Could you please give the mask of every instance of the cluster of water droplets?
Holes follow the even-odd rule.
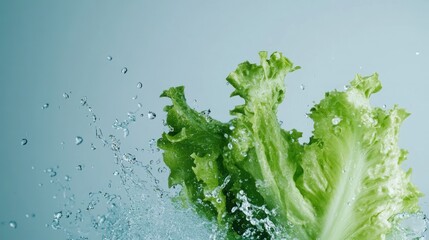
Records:
[[[168,169],[161,160],[160,152],[156,145],[156,139],[150,139],[146,150],[142,148],[136,148],[136,152],[143,151],[152,155],[141,158],[127,149],[123,149],[121,139],[113,134],[105,135],[103,129],[97,125],[98,118],[89,104],[87,97],[82,97],[79,104],[87,110],[87,116],[95,130],[95,138],[102,143],[99,149],[112,152],[114,163],[118,168],[112,173],[113,179],[102,179],[107,182],[108,189],[89,192],[86,197],[76,195],[70,184],[73,180],[68,174],[61,174],[59,166],[44,169],[50,183],[55,185],[64,202],[63,207],[53,211],[51,221],[44,226],[57,231],[63,231],[69,239],[87,239],[95,233],[98,239],[212,239],[224,239],[225,233],[217,228],[215,223],[202,219],[191,209],[184,209],[174,204],[170,199],[178,194],[178,189],[169,189],[160,184],[160,179],[166,180]],[[237,194],[238,201],[230,212],[241,212],[254,228],[247,229],[242,235],[247,239],[257,239],[255,229],[267,232],[272,239],[290,239],[285,233],[285,229],[275,224],[274,219],[277,214],[275,209],[270,210],[265,206],[253,205],[243,190]],[[424,213],[398,215],[395,219],[394,233],[388,236],[389,240],[422,239],[427,227],[428,221]],[[157,116],[153,110],[141,114],[143,105],[139,102],[137,110],[129,112],[124,120],[115,120],[112,127],[123,132],[123,137],[127,137],[133,124],[138,121],[139,115],[150,120],[155,120]],[[231,179],[229,175],[221,185],[208,195],[220,200],[219,194]],[[226,137],[231,139],[227,146],[230,150],[241,141],[245,141],[247,136],[244,132],[239,138]],[[76,135],[74,143],[79,146],[87,143],[82,136]],[[209,109],[201,112],[208,123],[212,120]],[[5,224],[12,229],[18,228],[18,224],[15,220],[11,220]],[[116,180],[121,187],[122,192],[118,193],[112,187]],[[336,116],[331,120],[334,126],[338,125],[342,119]],[[84,171],[86,165],[78,164],[75,171]],[[27,138],[22,138],[20,143],[23,147],[30,142]],[[70,99],[71,92],[62,93],[63,99]],[[29,213],[24,216],[31,219],[36,217],[35,213]],[[128,67],[122,67],[121,74],[127,74]],[[137,82],[137,89],[143,89],[143,82]],[[170,131],[174,131],[163,119],[163,124]],[[46,103],[40,107],[44,110],[49,108],[50,104]],[[93,143],[89,143],[92,150],[98,150]],[[113,61],[113,56],[107,56],[107,61]],[[247,156],[247,151],[242,151],[243,158]],[[305,90],[305,85],[300,85],[301,90]],[[230,131],[235,129],[231,124]],[[262,212],[265,217],[259,217]],[[37,185],[42,188],[43,183]],[[55,194],[53,198],[59,197]]]
[[[236,204],[231,210],[232,213],[239,211],[244,214],[245,218],[254,228],[250,228],[246,229],[242,236],[246,239],[258,239],[258,232],[263,231],[268,232],[270,239],[292,239],[285,233],[285,229],[279,225],[276,225],[273,220],[277,214],[275,209],[269,210],[265,205],[259,206],[251,203],[250,199],[248,198],[243,190],[240,190],[237,194],[237,199],[239,200]],[[261,215],[261,212],[265,217],[255,216],[257,215]]]

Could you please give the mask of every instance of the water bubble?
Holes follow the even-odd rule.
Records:
[[[75,144],[78,145],[79,145],[83,142],[83,138],[79,136],[76,136],[75,140]]]
[[[14,229],[18,228],[17,227],[17,222],[15,221],[10,221],[9,223],[9,227],[13,228]]]
[[[305,90],[305,85],[301,84],[300,87],[301,90]]]
[[[140,89],[143,87],[143,84],[140,82],[137,83],[137,88]]]
[[[126,74],[128,71],[127,67],[123,67],[121,71],[122,74]]]
[[[108,57],[107,55],[107,60],[110,61],[114,60],[113,59],[113,57],[109,55]]]
[[[156,114],[154,112],[150,111],[149,111],[147,115],[148,117],[148,119],[152,120],[156,118]]]
[[[24,137],[21,141],[21,145],[23,145],[23,146],[27,144],[28,142],[29,141],[25,138]]]
[[[341,121],[342,119],[336,116],[331,120],[331,121],[333,125],[338,125]]]
[[[47,109],[49,107],[49,103],[45,103],[42,107],[42,109]]]
[[[68,93],[64,92],[63,95],[62,95],[64,99],[69,99],[70,97]]]

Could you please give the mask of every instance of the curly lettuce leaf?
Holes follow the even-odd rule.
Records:
[[[422,195],[410,181],[411,170],[404,172],[399,165],[406,159],[406,151],[397,147],[399,127],[409,113],[395,106],[391,111],[371,107],[369,97],[381,89],[377,74],[366,77],[357,76],[345,92],[335,91],[327,93],[323,100],[312,108],[310,116],[314,122],[313,135],[308,143],[302,144],[298,141],[302,134],[294,129],[287,131],[281,128],[277,118],[277,108],[284,98],[285,90],[284,78],[286,74],[298,69],[280,53],[273,53],[269,58],[266,52],[260,52],[261,61],[259,65],[244,62],[226,78],[236,90],[230,95],[242,97],[245,102],[231,110],[233,118],[229,123],[222,123],[200,114],[186,104],[183,87],[171,88],[160,96],[170,98],[174,105],[166,107],[167,123],[173,129],[158,140],[158,146],[164,150],[164,161],[170,169],[169,185],[182,185],[180,198],[186,203],[191,204],[201,214],[211,219],[216,219],[220,226],[226,230],[230,239],[253,239],[286,238],[330,240],[357,239],[383,239],[392,229],[392,217],[403,212],[415,212],[419,210],[418,199]]]

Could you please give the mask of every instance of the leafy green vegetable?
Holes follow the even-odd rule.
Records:
[[[313,135],[308,143],[302,144],[298,141],[302,134],[295,130],[287,131],[281,128],[276,115],[278,106],[283,101],[285,93],[284,79],[286,74],[297,69],[290,61],[279,53],[273,53],[269,58],[266,52],[260,52],[260,65],[244,62],[226,78],[235,89],[231,96],[238,96],[244,99],[244,104],[235,107],[231,112],[233,119],[227,123],[222,123],[192,109],[187,105],[183,87],[170,88],[160,96],[172,99],[173,105],[165,107],[170,132],[164,133],[158,141],[158,146],[164,150],[164,161],[170,169],[169,186],[182,185],[179,197],[185,206],[190,204],[202,215],[217,221],[220,227],[228,231],[228,239],[275,239],[284,238],[334,240],[355,239],[384,239],[392,227],[391,218],[399,213],[419,211],[418,198],[422,195],[410,181],[411,170],[404,172],[399,165],[406,159],[406,151],[397,146],[400,123],[410,114],[396,106],[390,110],[371,107],[369,97],[381,89],[377,74],[366,77],[357,75],[345,92],[333,91],[326,94],[324,99],[312,108],[310,116],[314,123]]]

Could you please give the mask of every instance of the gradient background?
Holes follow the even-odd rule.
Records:
[[[71,185],[76,195],[86,196],[88,192],[104,188],[115,168],[110,152],[100,150],[101,146],[95,139],[93,126],[89,126],[88,112],[80,106],[80,99],[85,95],[99,118],[98,125],[117,135],[122,135],[110,127],[116,118],[122,120],[142,102],[142,112],[153,111],[159,116],[154,120],[140,119],[130,128],[131,134],[126,140],[129,147],[147,147],[147,140],[160,136],[162,129],[162,107],[169,101],[157,98],[163,89],[177,85],[185,85],[189,101],[196,99],[197,110],[211,109],[212,117],[225,121],[229,119],[228,110],[240,101],[228,98],[232,89],[224,79],[243,60],[258,61],[258,50],[280,51],[303,69],[287,76],[288,93],[279,113],[284,127],[303,130],[307,139],[312,128],[310,119],[304,118],[314,101],[318,102],[326,92],[335,88],[341,89],[358,73],[365,75],[378,71],[384,89],[373,97],[373,105],[391,107],[396,103],[413,113],[401,128],[400,145],[411,152],[404,168],[413,167],[413,181],[424,193],[429,194],[429,164],[427,159],[429,128],[428,124],[429,76],[429,0],[405,1],[230,1],[91,1],[85,0],[63,1],[53,0],[23,1],[1,0],[0,5],[0,104],[1,108],[0,165],[0,239],[65,239],[64,233],[44,227],[52,220],[52,213],[61,207],[62,200],[53,198],[58,192],[43,169],[54,167],[61,178],[68,173],[72,178]],[[428,196],[421,199],[425,212],[429,212]],[[75,136],[83,136],[84,142],[77,147],[74,143]],[[16,220],[18,229],[8,227],[9,220]],[[86,165],[84,171],[75,171],[78,164]],[[71,91],[70,99],[63,99],[62,93]],[[19,144],[22,138],[29,139],[26,147]],[[25,214],[36,213],[36,218],[26,218]],[[143,83],[143,89],[135,88],[138,81]],[[128,68],[127,74],[120,73],[123,66]],[[91,142],[98,148],[95,152],[90,149]],[[46,103],[50,104],[49,109],[40,109]],[[109,55],[113,57],[112,61],[106,60]],[[299,89],[302,83],[306,90]]]

